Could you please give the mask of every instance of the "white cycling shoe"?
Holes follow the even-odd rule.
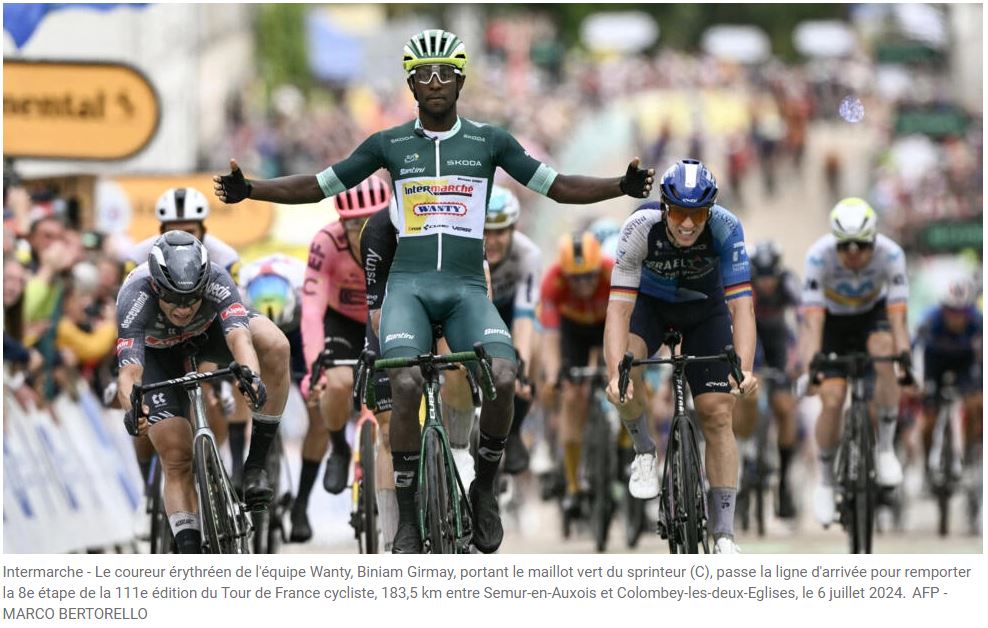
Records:
[[[713,552],[715,554],[741,554],[741,549],[732,538],[724,536],[717,539],[714,545]]]
[[[659,494],[659,478],[656,455],[653,453],[637,454],[631,464],[631,472],[629,480],[629,491],[636,499],[653,499]]]
[[[818,521],[824,526],[828,526],[834,522],[836,514],[834,486],[819,484],[814,488],[813,505],[814,513]]]
[[[878,485],[889,487],[897,486],[903,482],[903,469],[895,454],[894,450],[877,451],[876,460],[876,481]]]

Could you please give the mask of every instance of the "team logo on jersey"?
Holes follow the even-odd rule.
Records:
[[[129,338],[118,338],[116,345],[116,353],[119,355],[123,350],[132,348],[134,343],[133,339]]]
[[[405,156],[404,161],[405,164],[413,163],[419,159],[419,155],[418,153],[414,153]]]
[[[413,208],[413,213],[418,216],[431,216],[435,215],[454,216],[462,216],[466,214],[467,208],[465,204],[457,202],[443,202],[439,203],[422,203],[416,204]]]
[[[402,176],[410,174],[420,174],[424,173],[426,169],[423,167],[413,167],[409,168],[404,168],[400,169],[399,174]]]
[[[120,326],[125,329],[129,327],[134,320],[138,315],[150,296],[145,292],[141,292],[135,300]]]
[[[206,295],[218,302],[226,299],[231,296],[231,290],[227,287],[219,283],[215,282],[210,284],[206,291]]]
[[[475,160],[464,159],[460,160],[454,160],[450,159],[452,160],[447,160],[446,164],[450,166],[460,166],[481,167],[483,166],[482,162]]]
[[[247,316],[247,311],[244,305],[238,302],[232,304],[220,313],[221,320],[225,320],[233,316],[239,317],[243,317]]]

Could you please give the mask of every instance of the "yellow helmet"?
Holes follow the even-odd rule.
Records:
[[[562,272],[566,275],[576,275],[599,271],[603,264],[603,257],[600,243],[589,230],[581,233],[565,234],[559,239],[559,260]]]
[[[453,65],[464,75],[467,62],[467,56],[465,46],[461,40],[453,33],[439,29],[428,29],[413,36],[404,46],[403,57],[403,68],[408,73],[421,65],[440,63]]]
[[[877,236],[877,215],[873,208],[864,200],[856,197],[842,199],[832,210],[830,216],[831,231],[838,241],[853,241],[874,242]]]

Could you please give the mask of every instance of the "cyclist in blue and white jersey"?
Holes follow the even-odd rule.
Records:
[[[977,289],[969,277],[961,277],[948,282],[943,290],[938,304],[927,313],[917,332],[916,344],[922,346],[922,369],[924,385],[924,403],[922,433],[925,452],[929,451],[932,432],[938,413],[938,390],[944,374],[951,371],[954,375],[953,384],[961,395],[965,421],[964,442],[967,447],[980,442],[983,429],[982,356],[983,316],[976,306]]]
[[[818,352],[843,354],[866,351],[873,355],[901,354],[908,362],[910,342],[906,319],[909,292],[904,251],[898,244],[877,232],[877,214],[867,202],[859,198],[846,198],[837,203],[830,215],[831,232],[817,240],[807,252],[802,300],[802,324],[800,334],[800,365],[804,370]],[[815,428],[822,482],[816,488],[813,501],[816,517],[827,526],[835,517],[833,461],[839,438],[842,412],[846,396],[846,378],[840,370],[824,370],[821,381],[810,383],[810,391],[820,394],[822,409]],[[895,486],[902,482],[902,468],[893,449],[900,394],[892,363],[876,363],[874,369],[877,377],[873,398],[878,414],[878,436],[876,444],[876,481],[881,486]],[[907,383],[911,378],[907,369],[900,377],[900,383]]]
[[[642,359],[658,351],[670,326],[683,333],[682,353],[700,355],[721,353],[726,345],[733,343],[741,360],[743,380],[737,392],[745,396],[755,392],[759,384],[752,373],[756,335],[748,259],[741,222],[725,208],[715,203],[718,190],[715,178],[700,161],[687,159],[677,162],[664,173],[660,187],[662,201],[642,204],[624,223],[613,274],[605,331],[605,355],[609,374],[608,397],[618,408],[623,424],[632,436],[636,453],[629,482],[630,493],[641,500],[656,497],[660,489],[654,442],[647,429],[642,368],[633,369],[625,405],[620,403],[618,388],[618,365],[627,350]],[[733,537],[734,514],[738,477],[738,451],[731,424],[735,400],[728,364],[721,361],[688,365],[686,374],[705,443],[705,462],[709,484],[710,523],[715,553],[739,553]]]

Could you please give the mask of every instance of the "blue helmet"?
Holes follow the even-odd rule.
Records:
[[[716,200],[718,189],[715,177],[699,160],[684,159],[671,166],[662,176],[660,187],[663,202],[685,208],[695,208],[712,206]]]

